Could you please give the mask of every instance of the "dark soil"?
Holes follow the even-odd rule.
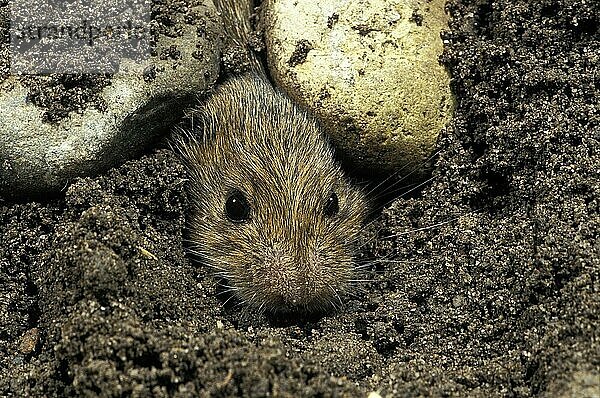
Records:
[[[57,74],[48,76],[34,75],[21,77],[22,84],[30,89],[27,97],[27,101],[45,110],[41,120],[48,123],[56,123],[69,116],[70,112],[76,111],[82,113],[86,109],[90,107],[100,111],[106,111],[107,105],[101,95],[102,89],[111,84],[110,75],[100,75],[72,74],[68,75]]]
[[[208,271],[186,258],[183,246],[186,202],[184,170],[168,150],[159,150],[93,179],[81,179],[69,187],[62,198],[48,203],[0,203],[0,396],[16,397],[123,396],[364,396],[374,389],[387,396],[593,396],[600,393],[600,183],[600,1],[596,0],[464,0],[451,3],[452,19],[443,60],[451,72],[458,103],[454,121],[440,139],[433,181],[417,196],[397,199],[381,213],[364,235],[378,234],[360,253],[380,259],[359,292],[339,312],[314,319],[275,320],[223,303]]]

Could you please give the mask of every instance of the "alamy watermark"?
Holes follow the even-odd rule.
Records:
[[[142,61],[150,55],[150,40],[151,0],[129,0],[125,1],[113,0],[35,0],[12,0],[11,3],[10,40],[11,73],[41,74],[56,73],[116,73],[122,60]]]

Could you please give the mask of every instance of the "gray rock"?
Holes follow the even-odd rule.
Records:
[[[136,62],[126,58],[119,59],[119,72],[113,75],[55,75],[43,76],[9,75],[7,43],[0,44],[0,153],[0,196],[15,198],[38,196],[59,191],[67,186],[75,177],[96,174],[135,156],[162,133],[167,132],[201,91],[211,86],[217,78],[221,45],[222,29],[211,1],[173,0],[153,7],[156,43],[155,50],[146,60]],[[0,11],[1,30],[7,31],[8,6],[1,6]]]

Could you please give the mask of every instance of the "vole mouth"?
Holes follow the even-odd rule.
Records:
[[[254,298],[249,303],[262,311],[272,313],[286,314],[287,313],[316,313],[325,312],[338,307],[342,306],[341,289],[338,285],[336,289],[330,284],[321,284],[314,281],[301,283],[295,283],[288,281],[282,284],[276,283],[270,283],[263,281],[263,283],[257,283],[253,292],[248,297]],[[261,291],[257,293],[256,289]]]

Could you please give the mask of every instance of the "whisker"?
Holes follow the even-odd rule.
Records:
[[[343,302],[340,296],[337,291],[330,283],[326,283],[326,286],[333,292],[335,296],[338,300],[339,301],[341,306],[343,306]],[[330,300],[330,304],[334,304],[331,301],[333,300]]]
[[[408,174],[403,175],[403,177],[397,181],[391,184],[385,189],[387,190],[401,182],[405,180],[410,176],[416,172],[420,167],[429,162],[441,152],[439,149],[423,162],[414,160],[409,162],[393,173],[378,184],[374,188],[367,192],[367,196],[371,194],[380,187],[391,179],[399,174],[403,171],[409,166],[417,164]]]
[[[223,307],[225,307],[229,301],[233,299],[236,296],[232,295],[230,297],[225,300],[225,302],[223,302]]]
[[[431,225],[410,230],[387,236],[379,237],[381,239],[387,239],[402,236],[413,233],[423,231],[440,227],[446,225],[455,221],[467,215],[475,213],[480,210],[474,210],[469,212],[468,212],[444,221]]]

